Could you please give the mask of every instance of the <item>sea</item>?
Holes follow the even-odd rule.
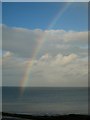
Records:
[[[80,87],[26,87],[23,92],[22,95],[19,87],[3,87],[2,90],[2,111],[4,112],[17,113],[24,114],[45,115],[68,114],[88,114],[88,88],[82,87],[78,88]]]

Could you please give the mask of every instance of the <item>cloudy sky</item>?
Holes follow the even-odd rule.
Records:
[[[59,86],[73,87],[78,86],[87,86],[88,84],[88,21],[88,4],[86,3],[3,3],[2,7],[3,13],[3,23],[4,24],[0,25],[0,31],[2,27],[2,42],[3,58],[3,62],[0,62],[1,65],[2,63],[3,70],[2,68],[3,81],[2,81],[4,86]],[[1,55],[1,50],[0,52],[0,57]],[[1,44],[0,47],[1,49]]]

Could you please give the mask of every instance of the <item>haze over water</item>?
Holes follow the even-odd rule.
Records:
[[[55,87],[30,87],[26,88],[26,89],[23,95],[21,97],[20,94],[20,88],[16,87],[3,87],[3,112],[19,113],[34,114],[66,114],[73,113],[88,114],[88,89],[86,88],[67,88],[61,87],[63,88]]]

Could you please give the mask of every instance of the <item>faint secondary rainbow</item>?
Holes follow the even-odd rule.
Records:
[[[27,82],[29,79],[30,74],[35,60],[39,52],[43,46],[44,44],[47,40],[47,35],[45,31],[44,33],[40,39],[38,44],[36,48],[33,53],[32,60],[31,58],[27,64],[25,72],[22,79],[20,83],[20,94],[22,95],[25,89],[25,87],[27,84]],[[60,9],[56,15],[56,17],[55,15],[52,21],[47,28],[47,30],[54,28],[53,27],[57,22],[63,14],[71,4],[71,2],[69,3],[65,3],[64,7],[61,9]]]

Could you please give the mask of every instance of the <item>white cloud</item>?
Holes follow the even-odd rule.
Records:
[[[80,47],[83,46],[87,46],[88,44],[88,33],[87,31],[83,32],[70,31],[60,30],[45,30],[37,29],[33,30],[22,28],[10,28],[4,25],[3,24],[3,29],[2,40],[3,44],[2,46],[4,51],[9,51],[21,57],[28,57],[28,58],[32,57],[35,53],[37,50],[40,54],[40,56],[46,53],[54,54],[55,55],[59,53],[61,49],[62,53],[65,51],[67,55],[68,54],[74,53],[77,54],[81,54],[81,50],[82,51]],[[78,46],[78,50],[77,48]],[[38,50],[39,48],[39,52]]]
[[[52,66],[57,65],[66,65],[70,63],[75,62],[78,58],[79,57],[75,54],[73,54],[73,53],[66,56],[62,55],[63,54],[58,54],[54,57],[53,57],[47,53],[47,54],[44,55],[40,57],[39,61],[37,63],[39,64],[48,63],[52,65]]]
[[[66,42],[75,41],[80,41],[86,43],[86,40],[88,43],[88,32],[77,32],[71,31],[67,33],[66,33],[63,38]]]
[[[3,62],[3,85],[18,86],[20,86],[20,83],[23,77],[23,76],[27,70],[28,69],[30,69],[30,76],[28,76],[28,81],[26,85],[29,86],[87,86],[88,82],[88,65],[86,60],[79,59],[77,55],[73,54],[71,54],[67,56],[61,55],[63,54],[58,54],[58,55],[54,57],[50,56],[52,55],[46,54],[37,60],[34,60],[34,64],[33,64],[32,68],[28,68],[28,63],[30,63],[30,60],[26,59],[27,60],[22,60],[14,58],[14,56],[9,57],[9,59],[3,58],[5,59]],[[57,64],[53,64],[56,62],[57,60]],[[32,65],[32,60],[31,63]],[[8,55],[7,57],[8,58]]]
[[[9,86],[16,86],[20,85],[20,81],[23,75],[25,70],[25,66],[26,66],[23,60],[20,59],[15,57],[15,56],[11,54],[8,56],[7,54],[6,56],[7,52],[4,56],[2,62],[2,74],[3,78],[2,81],[2,85]]]
[[[56,57],[55,62],[54,60],[53,64],[59,64],[64,65],[68,64],[77,59],[77,55],[73,54],[67,55],[69,56],[64,56],[60,54],[59,53]]]
[[[42,56],[41,55],[40,61],[47,61],[51,58],[53,57],[51,56],[47,53],[48,54],[46,54]]]
[[[5,58],[11,57],[12,55],[13,54],[9,51],[5,52],[6,53],[2,56]]]
[[[28,79],[27,85],[32,86],[87,86],[88,84],[88,63],[86,58],[88,58],[88,47],[87,31],[83,32],[70,31],[60,30],[44,30],[38,29],[32,30],[20,28],[11,28],[7,26],[3,25],[3,40],[2,38],[3,45],[0,45],[3,49],[3,64],[2,62],[3,67],[2,71],[3,75],[3,85],[17,86],[20,85],[23,76],[27,70],[28,69],[30,69],[30,76],[28,76],[29,81]],[[33,64],[32,68],[27,68],[31,60],[31,65],[33,62]],[[1,30],[1,25],[0,28]]]
[[[46,64],[48,63],[38,64],[38,65],[33,67],[32,73],[31,77],[32,76],[31,80],[27,82],[29,83],[27,84],[32,84],[34,87],[34,85],[39,86],[39,85],[44,86],[44,85],[47,86],[69,86],[67,87],[73,86],[71,87],[76,86],[87,86],[88,84],[88,65],[86,61],[82,61],[82,60],[66,65],[63,66],[60,64],[52,66],[50,63]],[[37,79],[38,78],[40,79]]]

